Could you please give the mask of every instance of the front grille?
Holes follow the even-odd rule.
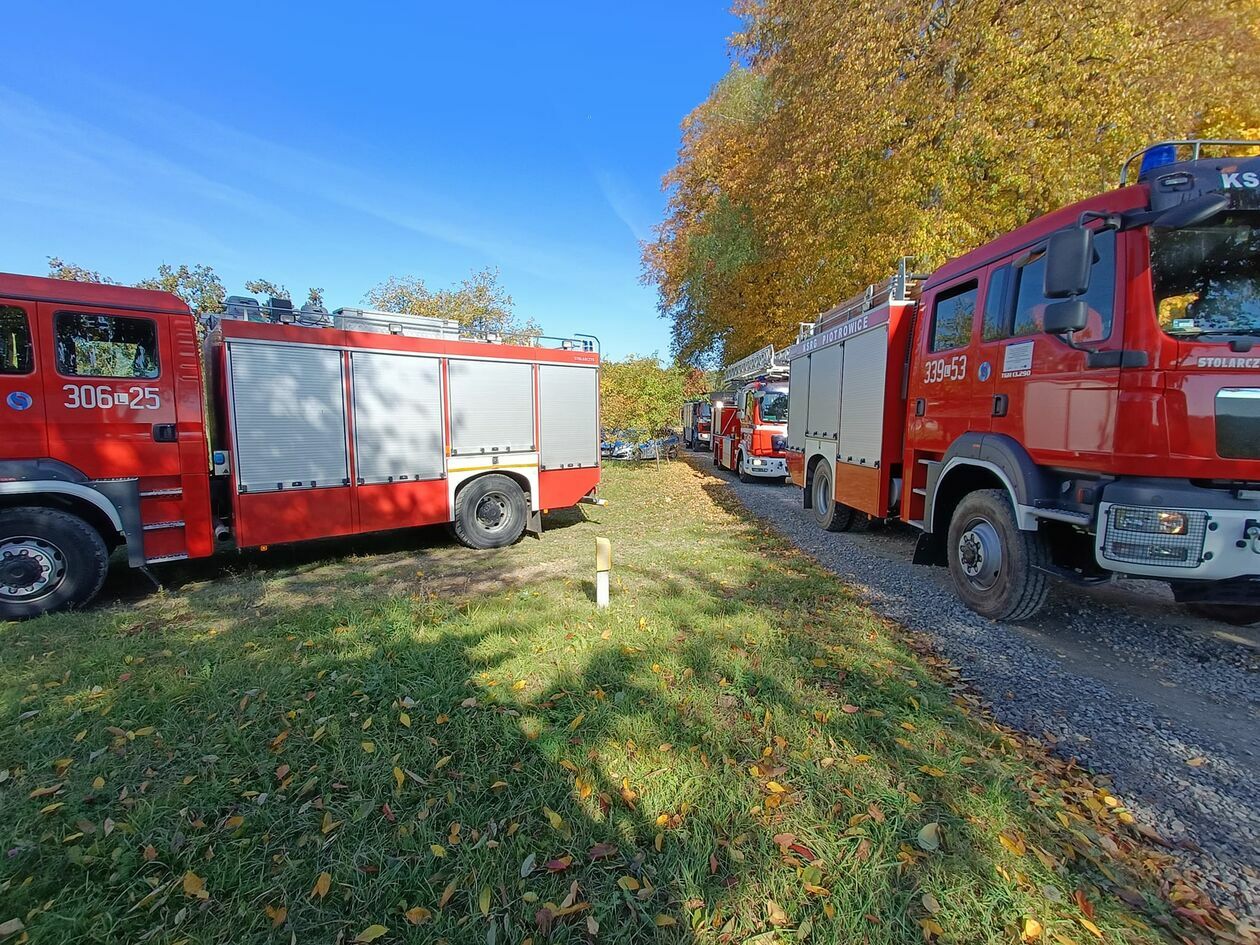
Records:
[[[1201,510],[1163,509],[1159,510],[1125,506],[1113,506],[1107,510],[1106,527],[1102,549],[1103,556],[1111,561],[1179,568],[1194,568],[1200,564],[1207,528],[1207,514]],[[1131,520],[1140,521],[1143,512],[1152,516],[1159,512],[1180,513],[1185,516],[1186,530],[1184,534],[1175,535],[1159,533],[1152,524],[1149,528],[1123,527],[1117,521],[1118,514],[1128,513]]]
[[[1260,459],[1260,389],[1233,388],[1220,390],[1216,397],[1216,421],[1217,451],[1220,457],[1234,459]]]

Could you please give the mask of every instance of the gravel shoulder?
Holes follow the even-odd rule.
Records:
[[[790,485],[743,483],[712,465],[703,453],[684,458],[712,479],[709,488],[729,490],[752,512],[862,593],[875,610],[908,628],[928,634],[942,654],[954,662],[1002,722],[1052,743],[1056,751],[1111,779],[1114,790],[1134,812],[1171,844],[1186,868],[1214,898],[1248,916],[1260,916],[1260,649],[1260,628],[1237,628],[1196,617],[1174,603],[1168,588],[1154,582],[1126,581],[1099,588],[1056,587],[1042,614],[1024,626],[990,621],[967,610],[954,595],[945,569],[912,565],[913,530],[894,525],[862,535],[823,532],[801,506],[801,491]]]

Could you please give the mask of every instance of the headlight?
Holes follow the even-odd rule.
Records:
[[[1115,510],[1114,526],[1123,530],[1165,535],[1186,535],[1188,528],[1188,520],[1183,512],[1143,508],[1128,508],[1120,507]]]

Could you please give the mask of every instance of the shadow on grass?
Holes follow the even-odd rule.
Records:
[[[754,556],[740,541],[751,529],[699,555],[627,553],[617,567],[628,587],[605,613],[590,607],[587,583],[528,568],[547,566],[520,553],[498,561],[527,578],[455,606],[415,575],[417,562],[345,562],[333,584],[319,556],[291,561],[295,584],[278,597],[252,576],[146,600],[141,607],[5,625],[0,754],[11,777],[0,788],[0,898],[35,941],[346,942],[376,923],[388,928],[380,942],[730,942],[779,931],[783,940],[845,942],[1012,941],[1025,915],[1079,938],[1072,893],[1083,890],[1104,933],[1136,942],[1158,937],[1104,889],[1131,888],[1155,901],[1153,889],[1104,848],[1119,841],[1081,813],[1080,798],[1051,788],[1004,734],[972,719],[892,633],[803,557],[780,549]],[[407,591],[385,593],[398,568],[410,574]]]

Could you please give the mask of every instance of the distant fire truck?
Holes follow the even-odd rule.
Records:
[[[960,597],[974,610],[991,618],[1027,619],[1042,605],[1050,577],[1092,583],[1123,575],[1166,580],[1177,599],[1208,615],[1242,623],[1260,619],[1260,160],[1257,143],[1189,141],[1159,144],[1126,162],[1118,189],[1050,213],[921,277],[902,271],[806,324],[788,354],[793,401],[788,428],[788,466],[820,526],[843,531],[862,516],[901,519],[921,530],[915,561],[947,564]],[[1136,182],[1127,182],[1131,166],[1142,160]]]
[[[690,450],[711,448],[711,433],[712,405],[708,396],[684,402],[680,412],[683,444]]]
[[[584,501],[599,483],[598,355],[590,342],[571,338],[516,346],[465,334],[454,322],[356,310],[294,309],[287,300],[231,297],[224,316],[196,317],[177,296],[155,291],[0,274],[0,403],[4,434],[0,447],[0,619],[20,618],[87,603],[103,585],[110,551],[122,546],[133,568],[206,556],[231,545],[246,548],[442,523],[470,548],[500,548],[541,527],[541,512]]]
[[[788,412],[787,366],[777,359],[772,344],[729,366],[722,380],[734,389],[730,402],[717,401],[713,407],[713,456],[715,465],[735,471],[743,482],[763,477],[784,480],[788,474],[785,453]]]

